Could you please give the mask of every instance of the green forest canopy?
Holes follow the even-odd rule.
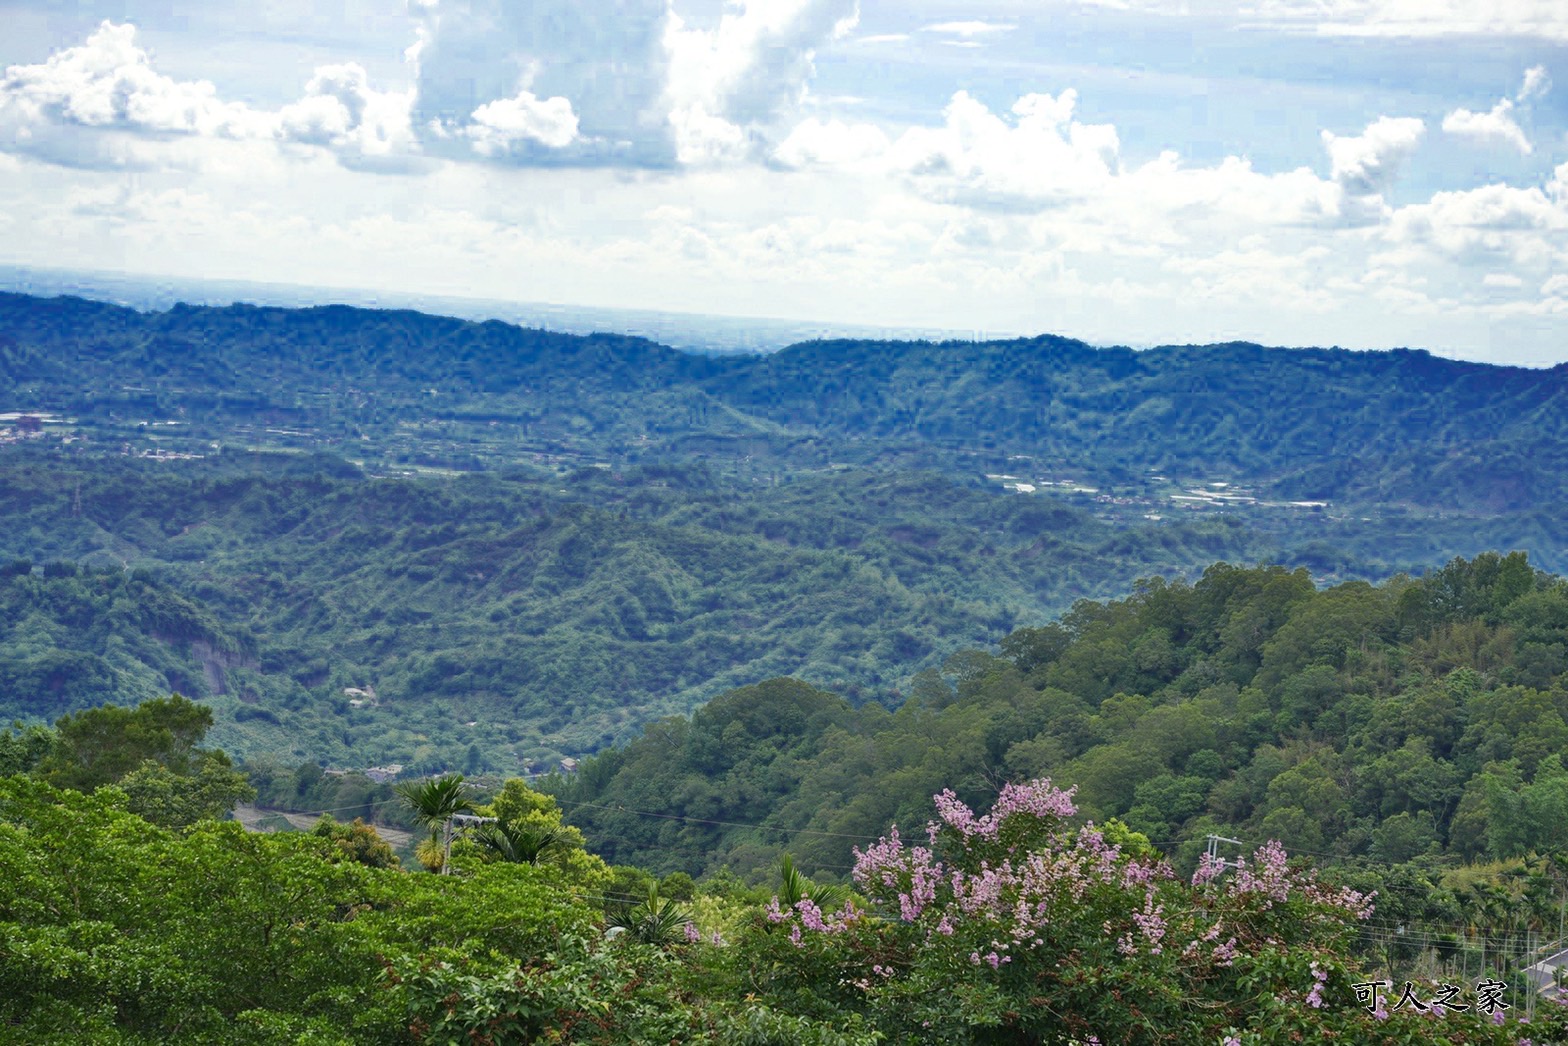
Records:
[[[1075,786],[1077,803],[1096,821],[1118,817],[1191,866],[1208,833],[1258,841],[1276,837],[1294,850],[1395,864],[1426,857],[1511,858],[1554,848],[1568,828],[1568,581],[1535,570],[1518,553],[1457,560],[1425,577],[1315,588],[1305,571],[1214,565],[1196,583],[1147,581],[1121,601],[1079,603],[1057,623],[1014,631],[993,652],[965,651],[921,677],[898,710],[849,702],[796,680],[775,680],[723,694],[690,717],[657,722],[636,740],[586,760],[577,774],[553,786],[571,815],[612,861],[691,871],[761,868],[784,847],[809,871],[843,872],[853,843],[865,844],[887,824],[917,825],[930,795],[947,787],[976,804],[1001,781],[1043,775]]]

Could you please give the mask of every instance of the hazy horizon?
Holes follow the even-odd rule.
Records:
[[[1539,366],[1568,358],[1568,8],[1548,0],[1519,0],[1479,18],[1459,1],[1349,0],[1331,5],[1213,0],[1183,5],[1091,0],[627,0],[606,13],[562,0],[518,6],[495,0],[355,0],[347,6],[210,4],[178,12],[152,0],[88,0],[65,11],[50,0],[0,0],[7,32],[0,46],[0,263],[165,278],[364,288],[366,293],[728,318],[771,317],[797,328],[1057,334],[1112,346],[1248,341],[1272,345],[1417,346],[1448,357]]]

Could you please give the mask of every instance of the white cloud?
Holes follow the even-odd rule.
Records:
[[[1384,116],[1366,127],[1362,134],[1355,136],[1340,136],[1325,130],[1320,134],[1331,161],[1331,178],[1340,191],[1335,216],[1348,223],[1358,224],[1380,220],[1388,212],[1384,195],[1391,187],[1402,165],[1414,151],[1424,134],[1425,123],[1417,118],[1395,118]]]
[[[410,123],[412,92],[377,91],[370,86],[367,72],[356,63],[318,67],[306,86],[304,98],[279,110],[276,134],[284,140],[333,148],[344,162],[383,169],[411,169],[419,151]]]
[[[674,162],[674,145],[663,100],[671,63],[664,40],[670,17],[665,0],[611,0],[590,4],[567,0],[516,3],[511,0],[445,0],[416,7],[419,39],[408,51],[417,82],[412,121],[428,150],[466,159],[476,145],[493,158],[523,163],[663,166]],[[561,147],[544,144],[565,141],[565,111],[559,98],[577,122],[574,136]]]
[[[1129,172],[1120,180],[1116,211],[1126,215],[1142,215],[1141,224],[1133,234],[1175,243],[1190,242],[1196,233],[1188,225],[1201,224],[1224,236],[1262,228],[1304,226],[1318,223],[1323,215],[1337,212],[1340,194],[1338,186],[1305,168],[1270,175],[1256,170],[1248,160],[1229,156],[1214,167],[1184,167],[1175,153],[1169,152]]]
[[[427,155],[534,165],[664,166],[739,162],[764,157],[785,133],[806,94],[817,48],[848,33],[858,21],[857,0],[737,0],[711,28],[687,27],[664,0],[610,0],[612,9],[565,0],[518,4],[505,0],[427,0],[412,7],[418,40],[406,51],[415,82],[409,91],[375,91],[363,67],[353,62],[319,67],[299,99],[270,112],[223,100],[212,83],[179,81],[155,71],[151,56],[136,43],[136,27],[105,23],[82,45],[58,52],[40,65],[11,67],[0,84],[0,148],[79,166],[155,168],[174,161],[176,151],[157,145],[171,136],[277,142],[291,150],[327,148],[346,165],[383,170],[429,170]]]
[[[319,67],[299,100],[273,112],[223,100],[209,81],[179,81],[155,71],[150,54],[136,44],[136,26],[103,22],[84,44],[54,53],[42,64],[9,67],[0,83],[0,147],[68,166],[153,169],[163,166],[201,166],[203,159],[177,143],[181,139],[214,139],[325,147],[347,164],[406,170],[416,146],[408,124],[409,94],[372,90],[364,69],[355,64]]]
[[[81,45],[54,53],[43,64],[10,66],[0,82],[0,128],[5,129],[5,147],[61,162],[94,165],[94,150],[75,135],[56,133],[57,128],[76,128],[93,131],[123,131],[146,135],[200,135],[247,138],[271,135],[275,121],[242,105],[220,101],[213,84],[207,81],[181,82],[155,72],[148,54],[135,44],[136,27],[105,22]],[[117,163],[111,152],[99,158],[110,166],[126,165],[123,150]]]
[[[1050,213],[1050,234],[1059,244],[1092,252],[1147,253],[1214,236],[1265,228],[1322,225],[1356,225],[1383,220],[1390,211],[1383,196],[1424,130],[1420,120],[1381,119],[1356,136],[1325,135],[1333,172],[1327,180],[1304,168],[1278,173],[1259,172],[1245,159],[1230,156],[1215,165],[1189,166],[1173,151],[1131,169],[1123,166],[1116,127],[1075,120],[1078,94],[1070,88],[1055,96],[1038,94],[1022,96],[1007,113],[996,113],[963,91],[953,96],[940,127],[912,128],[892,140],[876,126],[813,119],[801,122],[775,153],[775,161],[790,168],[829,167],[901,180],[925,202],[982,212]],[[973,242],[972,227],[951,239],[960,245]]]
[[[1485,143],[1495,142],[1508,145],[1527,156],[1533,151],[1530,142],[1512,115],[1514,104],[1509,98],[1499,100],[1488,113],[1476,113],[1462,107],[1447,114],[1442,123],[1442,130],[1447,133]]]
[[[1203,340],[1214,336],[1366,345],[1412,343],[1482,352],[1519,334],[1536,347],[1568,328],[1568,163],[1530,185],[1477,186],[1472,172],[1415,165],[1427,126],[1415,118],[1341,124],[1322,136],[1324,154],[1287,160],[1134,158],[1117,127],[1060,83],[1009,104],[958,91],[939,116],[900,116],[930,81],[899,95],[835,66],[830,95],[813,92],[817,57],[844,39],[865,68],[889,55],[873,38],[844,37],[857,11],[852,0],[768,0],[702,5],[710,20],[677,21],[665,0],[605,0],[611,14],[558,0],[422,0],[409,90],[377,90],[375,57],[320,67],[292,100],[267,110],[232,103],[246,82],[186,83],[197,75],[131,47],[114,56],[14,67],[0,84],[0,258],[62,265],[107,259],[126,268],[507,296],[526,285],[529,296],[561,302],[1065,332],[1105,340]],[[1546,154],[1545,66],[1526,71],[1505,116],[1528,128]],[[923,45],[995,43],[1000,17],[973,32],[912,30]],[[428,166],[420,181],[366,178],[356,168],[424,157]],[[86,166],[141,166],[139,176],[58,168],[77,148]],[[1322,18],[1347,20],[1368,5],[1322,0]],[[1407,170],[1455,191],[1415,193],[1402,178]],[[680,168],[631,178],[616,167]],[[1513,321],[1529,305],[1551,321]],[[110,53],[118,42],[94,39],[83,49]],[[1262,140],[1255,155],[1277,155],[1276,140]],[[1229,0],[1191,0],[1208,11]]]
[[[1002,34],[1016,29],[1016,25],[973,20],[968,21],[953,21],[931,24],[921,27],[922,31],[943,34],[953,35],[968,39]]]
[[[670,126],[673,131],[677,158],[682,165],[701,166],[744,162],[752,153],[755,143],[745,128],[722,117],[714,115],[701,105],[676,107],[668,116]]]
[[[1164,0],[1076,0],[1080,4],[1161,17],[1197,17],[1232,20],[1244,26],[1291,30],[1328,36],[1408,38],[1455,36],[1535,38],[1568,42],[1568,8],[1558,0],[1370,0],[1184,0],[1179,4]]]
[[[858,20],[857,0],[734,0],[712,27],[688,25],[666,0],[612,0],[607,4],[584,4],[577,0],[542,0],[521,4],[506,0],[444,0],[419,7],[419,40],[408,52],[418,74],[414,121],[430,148],[452,154],[452,142],[467,141],[489,158],[521,163],[666,167],[734,162],[763,155],[782,121],[799,107],[813,73],[815,51],[850,31]]]
[[[811,117],[798,124],[775,150],[773,159],[788,167],[797,168],[816,165],[847,166],[884,157],[891,143],[886,134],[877,126],[863,123],[850,124],[835,119],[826,121]]]
[[[717,26],[709,30],[689,27],[672,13],[666,41],[670,56],[669,106],[682,162],[699,162],[742,155],[763,132],[800,105],[813,71],[816,50],[848,34],[859,21],[858,0],[743,0],[724,13]]]
[[[1536,65],[1526,70],[1521,88],[1516,97],[1517,101],[1524,103],[1544,96],[1550,91],[1552,84],[1550,76],[1544,66]]]
[[[890,163],[927,199],[984,207],[1031,210],[1079,198],[1106,184],[1119,168],[1119,141],[1114,127],[1106,124],[1083,124],[1072,118],[1078,95],[1071,88],[1057,95],[1025,94],[1011,107],[1011,120],[994,114],[982,103],[962,90],[954,95],[944,112],[944,125],[937,128],[912,128],[899,137],[890,150]]]
[[[1438,192],[1428,202],[1400,207],[1392,216],[1385,233],[1389,243],[1428,251],[1466,266],[1529,268],[1550,265],[1568,248],[1568,197],[1553,194],[1552,182],[1545,188],[1521,188],[1500,184],[1487,185],[1471,190]]]
[[[1236,13],[1268,23],[1293,25],[1327,35],[1409,37],[1460,36],[1488,36],[1535,37],[1568,42],[1568,9],[1558,0],[1489,0],[1485,4],[1469,0],[1258,0],[1242,1],[1234,5]]]
[[[562,149],[578,140],[579,122],[568,99],[558,96],[542,100],[527,91],[520,91],[516,97],[489,102],[476,109],[472,115],[473,123],[464,129],[476,152],[491,157],[507,155],[517,146],[535,142],[548,149]]]

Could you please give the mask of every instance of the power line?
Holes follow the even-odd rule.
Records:
[[[378,807],[395,803],[402,801],[400,797],[394,797],[372,802],[365,802],[337,808],[313,811],[309,810],[294,810],[270,807],[266,808],[269,812],[255,821],[248,821],[236,815],[233,819],[241,823],[256,823],[269,817],[290,814],[301,816],[319,816],[329,814],[361,810]],[[257,806],[258,812],[263,808]]]
[[[581,801],[566,800],[555,797],[557,802],[566,805],[594,808],[611,812],[618,812],[653,818],[719,826],[749,828],[760,830],[797,835],[808,835],[833,838],[851,839],[860,842],[874,842],[873,837],[865,835],[748,823],[638,810],[619,805],[610,805]]]

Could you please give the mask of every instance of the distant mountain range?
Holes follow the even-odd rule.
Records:
[[[914,326],[893,327],[814,320],[810,322],[769,317],[708,315],[648,309],[616,308],[297,285],[230,280],[158,278],[97,271],[49,270],[0,265],[0,290],[43,297],[74,296],[120,304],[144,311],[162,311],[178,303],[222,306],[237,302],[294,308],[343,303],[363,308],[406,309],[482,322],[493,319],[525,326],[578,334],[613,333],[645,337],[681,350],[714,354],[770,352],[801,341],[828,337],[925,339],[984,338],[987,332]]]
[[[701,356],[624,335],[574,335],[398,311],[335,307],[176,306],[150,313],[82,299],[0,294],[0,390],[12,409],[66,413],[115,440],[156,432],[166,447],[234,444],[326,450],[373,464],[410,463],[469,468],[533,458],[577,464],[709,459],[783,471],[839,463],[1077,479],[1095,487],[1148,484],[1150,477],[1240,484],[1256,497],[1490,514],[1528,510],[1562,502],[1568,477],[1568,365],[1540,371],[1452,361],[1418,351],[1280,350],[1245,344],[1107,350],[1052,336],[1004,341],[811,341],[765,355]]]

